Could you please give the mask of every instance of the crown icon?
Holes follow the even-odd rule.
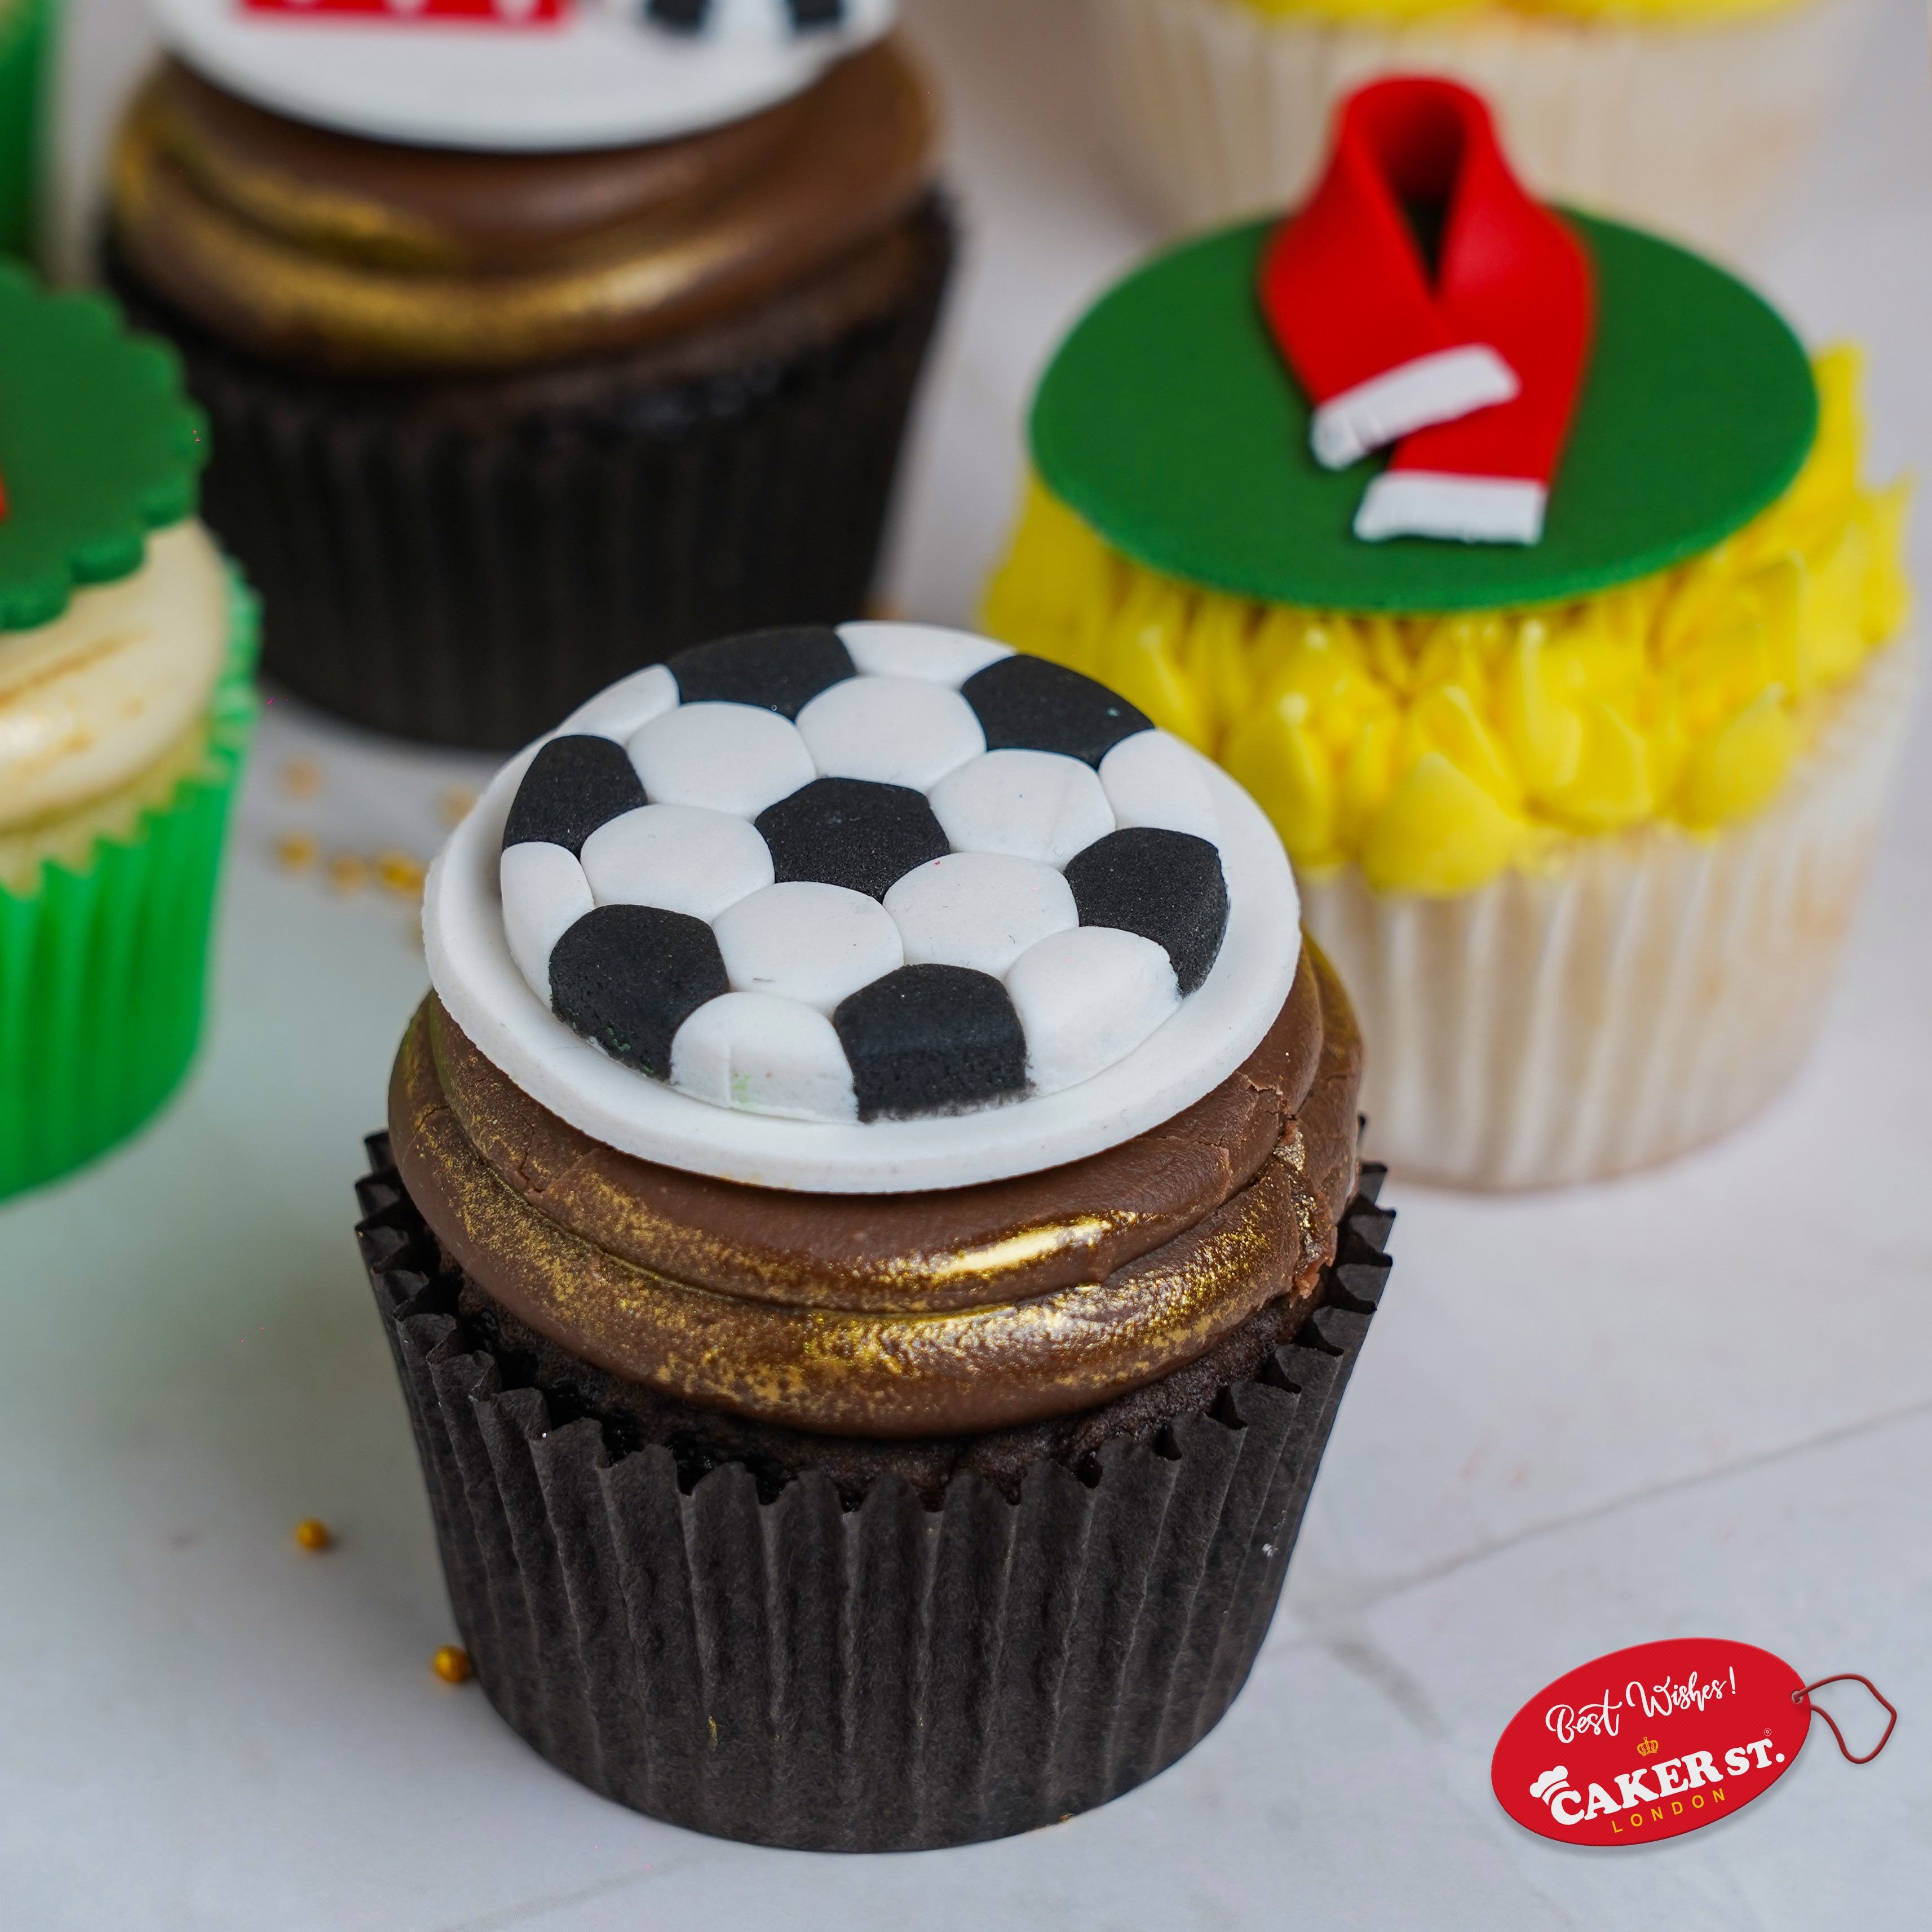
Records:
[[[1660,1748],[1658,1742],[1654,1738],[1646,1738],[1638,1742],[1635,1748],[1640,1756],[1646,1756],[1655,1754]]]

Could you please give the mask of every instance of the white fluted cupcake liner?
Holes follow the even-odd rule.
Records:
[[[1600,1178],[1663,1161],[1724,1134],[1766,1105],[1794,1075],[1815,1038],[1857,907],[1910,708],[1916,652],[1904,642],[1882,652],[1832,706],[1811,751],[1762,814],[1708,839],[1660,824],[1618,837],[1577,840],[1562,868],[1546,876],[1512,872],[1475,891],[1444,899],[1372,892],[1354,868],[1300,881],[1304,923],[1334,963],[1358,1012],[1368,1052],[1361,1106],[1370,1122],[1365,1150],[1403,1177],[1478,1188],[1529,1187]]]
[[[1442,73],[1476,88],[1492,103],[1512,160],[1540,195],[1637,222],[1723,254],[1737,254],[1754,241],[1837,106],[1870,10],[1870,0],[1806,0],[1739,20],[1693,25],[1628,24],[1485,4],[1414,22],[1336,20],[1265,14],[1236,0],[1089,0],[1121,153],[1156,209],[1176,227],[1192,228],[1297,202],[1313,184],[1336,99],[1368,80],[1387,73]]]

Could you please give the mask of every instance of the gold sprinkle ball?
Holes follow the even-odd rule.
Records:
[[[476,803],[478,794],[472,787],[458,785],[447,788],[442,794],[440,802],[440,815],[445,824],[452,829],[464,818]]]
[[[309,1518],[299,1522],[294,1530],[294,1540],[302,1550],[314,1552],[326,1551],[333,1546],[334,1538],[329,1528],[319,1519]]]
[[[286,870],[303,871],[314,866],[320,854],[318,842],[312,835],[304,832],[290,832],[276,841],[274,854],[278,863]]]
[[[428,867],[406,852],[391,849],[379,853],[375,861],[377,878],[384,888],[400,896],[421,898]]]
[[[321,766],[314,758],[298,756],[287,761],[283,766],[280,776],[282,788],[286,794],[294,798],[310,798],[319,794],[323,787],[323,776]]]
[[[346,894],[358,890],[368,882],[370,868],[367,860],[352,854],[341,854],[330,860],[326,870],[329,884],[336,892]]]
[[[472,1664],[467,1652],[458,1646],[444,1646],[436,1652],[431,1664],[436,1675],[445,1682],[454,1685],[465,1682],[472,1674]]]

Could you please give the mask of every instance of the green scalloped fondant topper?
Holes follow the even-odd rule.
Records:
[[[0,518],[0,630],[26,629],[58,617],[75,587],[126,577],[142,564],[147,533],[193,514],[207,448],[206,418],[183,394],[178,361],[166,344],[128,334],[113,304],[96,295],[50,295],[20,268],[0,264],[0,478],[4,478],[5,512]]]
[[[1114,288],[1078,323],[1046,371],[1030,417],[1033,458],[1043,484],[1116,548],[1154,571],[1259,601],[1336,610],[1403,614],[1532,606],[1599,592],[1706,551],[1777,498],[1795,478],[1816,434],[1817,397],[1806,353],[1786,323],[1753,291],[1703,260],[1637,230],[1569,213],[1593,258],[1599,283],[1597,334],[1582,397],[1535,547],[1466,545],[1411,537],[1365,544],[1351,526],[1376,458],[1336,472],[1322,469],[1310,451],[1310,408],[1265,326],[1256,293],[1258,264],[1276,224],[1265,220],[1209,234],[1159,257]]]

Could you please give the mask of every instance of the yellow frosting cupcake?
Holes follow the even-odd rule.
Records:
[[[1364,542],[1350,532],[1372,466],[1324,470],[1309,452],[1312,404],[1254,313],[1269,224],[1221,230],[1160,255],[1102,298],[1053,358],[1032,413],[1036,474],[984,612],[992,634],[1096,677],[1226,766],[1268,811],[1294,864],[1306,928],[1336,966],[1363,1019],[1369,1152],[1410,1174],[1474,1186],[1528,1186],[1599,1177],[1664,1159],[1734,1126],[1788,1080],[1815,1034],[1857,901],[1906,717],[1913,666],[1903,548],[1908,486],[1862,481],[1858,356],[1840,347],[1812,361],[1761,300],[1709,264],[1627,227],[1570,224],[1595,266],[1598,317],[1582,394],[1536,542]]]
[[[1095,0],[1092,17],[1119,151],[1151,206],[1178,230],[1298,202],[1311,184],[1336,98],[1366,80],[1390,73],[1444,74],[1476,88],[1490,98],[1525,178],[1550,198],[1618,215],[1732,255],[1754,240],[1835,110],[1870,9],[1870,0]]]
[[[1097,677],[1227,766],[1269,809],[1298,868],[1316,875],[1353,862],[1377,891],[1461,894],[1510,869],[1557,866],[1574,839],[1665,820],[1701,833],[1744,819],[1766,804],[1835,710],[1841,686],[1903,629],[1910,603],[1901,554],[1907,485],[1874,490],[1858,481],[1858,356],[1843,347],[1817,359],[1820,430],[1805,467],[1783,498],[1732,537],[1685,566],[1561,608],[1422,618],[1362,617],[1270,605],[1199,590],[1132,562],[1035,482],[1011,552],[988,592],[986,622],[994,634]]]

